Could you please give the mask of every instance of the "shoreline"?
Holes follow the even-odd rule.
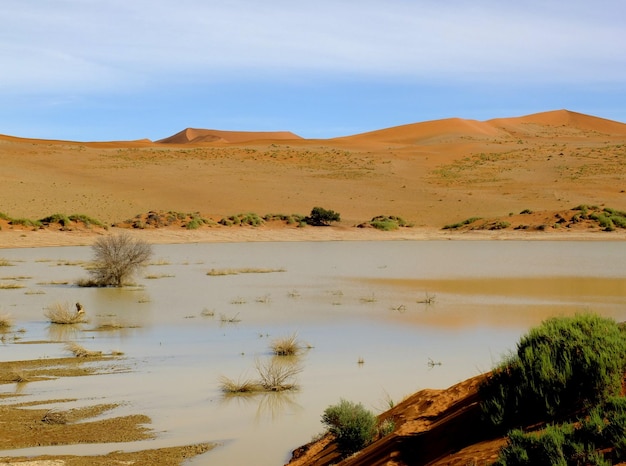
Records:
[[[543,231],[539,232],[491,230],[452,231],[429,227],[404,228],[393,231],[382,231],[370,228],[364,229],[350,227],[331,226],[299,228],[234,227],[194,230],[174,228],[145,229],[141,230],[122,228],[65,231],[45,229],[31,230],[0,230],[0,249],[7,249],[76,246],[89,246],[99,236],[127,232],[152,244],[221,243],[261,242],[369,241],[528,241],[626,241],[626,231],[605,232],[596,230],[592,231]]]

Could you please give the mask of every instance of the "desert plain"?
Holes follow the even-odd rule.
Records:
[[[326,140],[307,140],[287,131],[269,133],[187,129],[158,141],[77,142],[27,139],[0,135],[2,186],[0,201],[0,248],[88,245],[97,237],[125,230],[151,243],[197,243],[201,242],[394,240],[423,241],[436,239],[624,241],[625,228],[607,228],[592,220],[576,218],[581,206],[626,211],[626,124],[565,110],[559,110],[518,117],[480,121],[453,118],[419,123]],[[385,415],[399,419],[395,439],[430,429],[461,429],[459,419],[471,422],[476,380],[472,379],[445,390],[426,390],[409,397]],[[55,443],[77,443],[88,437],[110,442],[144,438],[142,417],[120,419],[119,438],[105,439],[102,432],[112,433],[109,425],[84,424],[85,430],[65,428],[65,423],[40,425],[47,412],[25,411],[14,403],[2,408],[2,422],[16,430],[4,435],[3,449],[36,445],[42,429],[55,429]],[[129,457],[15,458],[7,461],[28,464],[180,464],[186,457],[205,452],[212,446],[204,443],[161,452],[141,452]],[[473,446],[470,439],[463,445],[440,445],[428,455],[428,464],[460,464],[493,458],[503,440]],[[305,216],[317,205],[340,213],[342,221],[318,228],[289,223],[279,218],[295,214]],[[331,464],[339,459],[327,437],[299,452],[293,464]],[[344,464],[401,464],[392,445],[376,444],[379,450],[367,452],[369,460],[349,459]],[[407,224],[387,232],[372,227],[369,222],[376,216],[401,217]],[[97,220],[100,224],[39,222],[52,214],[81,215]],[[257,225],[223,225],[222,219],[251,212],[268,219]],[[0,383],[16,382],[10,364],[1,363]],[[70,358],[60,363],[70,376],[81,367]],[[32,361],[33,369],[49,374],[49,363]],[[96,414],[73,411],[66,416],[75,421]],[[202,224],[188,227],[192,218],[203,218]],[[459,449],[456,458],[448,454]]]

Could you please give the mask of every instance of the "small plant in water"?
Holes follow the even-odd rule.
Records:
[[[221,313],[220,316],[220,321],[223,323],[237,323],[241,321],[242,320],[238,318],[238,313],[232,316],[224,315],[226,314]]]
[[[295,376],[303,370],[301,366],[297,364],[285,363],[279,360],[272,358],[269,362],[263,363],[259,360],[256,361],[256,368],[260,377],[260,385],[267,391],[283,391],[296,389],[297,387],[294,380]]]
[[[10,328],[13,324],[13,319],[11,315],[7,313],[0,313],[0,330]]]
[[[233,394],[252,393],[260,391],[260,386],[258,382],[251,379],[240,379],[234,380],[224,376],[219,378],[219,383],[221,391],[228,394]]]
[[[66,302],[66,303],[57,302],[45,308],[44,314],[52,324],[74,324],[87,322],[85,313],[81,304],[77,302],[75,305],[75,309],[71,309],[70,304]]]
[[[272,341],[270,346],[272,351],[275,355],[284,356],[290,356],[297,355],[302,350],[302,346],[299,342],[297,338],[297,334],[295,333],[287,337],[278,338]]]
[[[82,358],[93,357],[102,355],[102,351],[91,351],[86,349],[80,345],[76,343],[70,343],[66,345],[66,349],[72,353],[73,353],[75,357]]]

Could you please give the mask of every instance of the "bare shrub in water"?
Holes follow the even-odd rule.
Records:
[[[94,253],[94,265],[89,272],[93,281],[78,283],[84,286],[109,286],[120,287],[131,278],[138,268],[147,263],[152,255],[152,247],[144,241],[133,238],[129,233],[123,233],[118,235],[101,237],[91,246]]]
[[[72,309],[69,303],[56,302],[45,309],[44,314],[52,324],[74,324],[87,322],[85,313],[80,303],[76,303],[76,310]]]

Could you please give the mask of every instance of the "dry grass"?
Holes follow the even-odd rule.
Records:
[[[259,376],[258,380],[247,378],[235,380],[222,376],[219,381],[222,392],[229,394],[252,394],[262,392],[279,392],[297,389],[294,379],[302,370],[302,366],[273,358],[264,363],[257,359],[255,365]]]
[[[220,322],[225,323],[237,323],[241,321],[238,316],[239,315],[238,313],[233,316],[228,316],[222,313],[220,313]]]
[[[371,295],[360,298],[360,301],[363,303],[373,303],[377,302],[377,299],[375,295],[373,294]]]
[[[82,358],[94,357],[103,355],[101,351],[92,351],[88,350],[81,346],[76,343],[70,343],[66,345],[66,349],[72,353],[73,353],[75,357]]]
[[[205,308],[201,311],[201,315],[204,317],[214,317],[215,315],[215,311],[211,309]]]
[[[76,310],[72,309],[69,303],[56,302],[45,309],[44,314],[52,324],[74,324],[87,322],[85,314],[82,308],[78,310],[78,302]]]
[[[22,284],[7,282],[9,283],[0,283],[0,289],[6,290],[13,289],[17,289],[24,288],[24,285],[20,285]]]
[[[50,424],[55,424],[60,425],[67,424],[67,418],[65,413],[61,412],[51,409],[45,414],[41,420],[43,423]]]
[[[11,381],[19,384],[22,383],[26,383],[30,381],[31,380],[23,369],[19,368],[12,371],[9,377]]]
[[[14,321],[12,316],[8,313],[0,313],[0,330],[10,328],[13,324]]]
[[[255,300],[257,303],[268,304],[271,302],[271,298],[269,294],[266,294],[266,295],[256,298]]]
[[[260,385],[267,391],[280,391],[293,390],[297,388],[294,379],[303,369],[299,364],[285,363],[272,357],[268,362],[264,363],[257,359],[255,365],[260,377]]]
[[[36,284],[40,285],[69,285],[70,283],[69,281],[65,280],[51,280],[53,281],[39,282]]]
[[[143,277],[146,279],[153,279],[170,278],[174,277],[174,275],[170,274],[148,274]]]
[[[206,274],[209,276],[217,276],[236,275],[240,274],[263,273],[270,273],[285,272],[286,270],[282,268],[278,269],[266,268],[239,268],[233,269],[229,268],[223,269],[217,269],[213,268]]]
[[[418,300],[415,302],[422,304],[433,304],[435,301],[435,296],[430,294],[426,293],[425,298],[420,300]]]
[[[229,394],[238,394],[253,393],[257,392],[262,391],[262,388],[258,382],[251,379],[240,379],[234,380],[224,376],[219,379],[220,388],[222,392]]]
[[[7,259],[1,258],[0,259],[0,267],[3,266],[13,266],[13,264],[9,261]]]
[[[278,338],[272,341],[270,345],[271,350],[275,355],[282,356],[291,356],[299,354],[302,351],[303,347],[298,340],[296,332],[291,335],[286,337]]]
[[[125,325],[115,321],[107,321],[109,322],[104,322],[99,325],[92,330],[95,331],[112,331],[131,328],[140,328],[136,325]]]

